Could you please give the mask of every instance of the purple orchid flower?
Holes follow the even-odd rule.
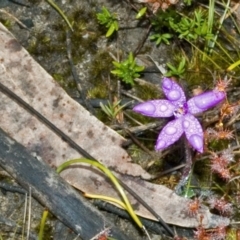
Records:
[[[183,133],[185,133],[187,139],[194,149],[201,153],[203,152],[203,130],[200,123],[193,115],[207,110],[221,102],[225,97],[226,95],[224,91],[220,91],[216,89],[203,93],[194,97],[187,101],[184,93],[182,88],[174,81],[170,79],[165,77],[162,82],[162,88],[165,95],[168,100],[163,99],[147,101],[138,105],[133,108],[134,111],[146,116],[155,117],[170,117],[174,115],[175,119],[171,121],[163,128],[158,137],[155,147],[156,150],[162,150],[166,148],[174,143],[180,138]]]

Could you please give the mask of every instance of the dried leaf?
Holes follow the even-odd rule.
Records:
[[[90,154],[116,173],[118,177],[124,181],[129,187],[133,189],[168,223],[185,227],[195,227],[199,225],[199,216],[195,217],[189,217],[186,213],[188,200],[178,196],[172,191],[163,186],[150,183],[146,181],[152,177],[138,165],[131,162],[131,158],[121,146],[125,139],[106,126],[87,111],[80,105],[68,96],[65,92],[41,66],[35,62],[27,52],[8,31],[0,24],[0,81],[44,116]],[[81,157],[77,151],[72,148],[56,134],[34,116],[21,106],[0,91],[0,114],[1,112],[0,124],[1,128],[17,141],[26,147],[28,151],[39,159],[44,161],[54,168],[67,160]],[[62,173],[63,178],[75,187],[84,192],[95,194],[102,194],[119,198],[118,194],[112,186],[101,173],[91,167],[82,165],[77,168],[72,168],[67,170]],[[203,208],[201,213],[204,217],[203,224],[206,227],[213,227],[219,225],[219,221],[228,224],[226,219],[211,214],[207,208]],[[139,215],[143,216],[150,219],[155,219],[149,212],[136,202],[137,201],[130,196],[131,201]]]

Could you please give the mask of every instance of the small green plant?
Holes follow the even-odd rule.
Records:
[[[140,74],[138,74],[144,70],[144,66],[141,66],[137,65],[132,53],[131,52],[126,60],[121,62],[113,61],[113,65],[115,66],[115,69],[111,71],[111,73],[117,76],[123,81],[128,84],[134,85],[134,79],[140,76]]]
[[[193,17],[191,18],[187,16],[182,16],[180,20],[181,21],[176,22],[173,18],[169,22],[170,26],[174,32],[179,33],[178,37],[181,39],[185,39],[188,41],[193,41],[198,40],[202,38],[204,39],[208,39],[212,38],[212,34],[209,34],[208,27],[208,19],[204,14],[204,13],[201,9],[194,11]]]
[[[163,34],[155,33],[157,34],[152,34],[150,37],[151,40],[156,41],[156,45],[160,45],[161,42],[163,42],[168,45],[170,44],[169,39],[171,39],[173,35],[168,33]]]
[[[110,103],[109,100],[107,105],[105,105],[101,102],[100,101],[100,106],[103,112],[108,116],[110,120],[115,120],[118,114],[127,104],[122,105],[122,106],[120,105],[121,101],[121,100],[118,101],[114,103]]]
[[[183,73],[184,75],[186,68],[185,70],[186,66],[186,58],[184,57],[182,57],[181,61],[180,61],[178,66],[176,67],[173,65],[169,63],[167,63],[167,66],[169,69],[169,71],[164,75],[168,77],[173,76],[179,76],[181,78],[183,77]]]
[[[97,17],[98,21],[101,25],[105,25],[105,26],[108,30],[107,29],[106,37],[110,37],[116,30],[117,32],[119,28],[118,21],[116,14],[111,14],[107,8],[106,7],[102,7],[102,11],[99,13],[97,13]]]
[[[136,19],[140,19],[143,15],[144,16],[147,10],[147,7],[142,7],[144,8],[141,8],[138,12],[136,16]]]
[[[150,37],[150,40],[152,40],[156,42],[156,45],[158,45],[163,42],[166,44],[170,44],[169,40],[173,37],[174,33],[176,35],[175,31],[173,31],[170,25],[170,21],[175,22],[179,22],[180,20],[180,16],[170,9],[165,10],[167,11],[160,11],[154,15],[151,19],[152,31],[153,32]]]
[[[192,0],[184,0],[184,4],[187,4],[185,5],[190,6],[192,4]]]

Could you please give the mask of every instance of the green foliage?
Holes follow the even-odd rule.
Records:
[[[150,37],[150,39],[156,41],[156,45],[158,45],[162,42],[163,42],[168,45],[170,44],[169,39],[171,39],[173,35],[168,33],[162,34],[156,33],[158,34],[152,34]]]
[[[180,21],[175,21],[175,19],[170,19],[169,24],[172,29],[172,30],[180,35],[177,36],[181,39],[185,39],[188,41],[192,41],[201,39],[201,38],[209,40],[213,37],[212,34],[208,34],[208,18],[203,14],[205,13],[201,10],[195,10],[194,13],[193,18],[185,16],[181,17]]]
[[[190,6],[192,4],[192,0],[184,0],[184,4],[187,4],[185,5]]]
[[[177,12],[170,9],[165,10],[167,11],[160,11],[155,15],[152,17],[151,22],[151,23],[153,27],[155,32],[161,31],[165,30],[165,31],[170,27],[169,22],[172,19],[174,19],[176,22],[180,20],[180,16],[177,14],[175,13]]]
[[[148,7],[145,7],[141,8],[138,12],[136,16],[136,19],[140,19],[143,15],[145,15],[147,8]]]
[[[115,66],[115,69],[111,71],[111,73],[119,77],[123,81],[128,84],[134,85],[134,79],[140,76],[140,74],[138,74],[144,70],[144,67],[142,66],[137,65],[134,58],[132,53],[130,53],[128,57],[125,61],[119,62],[113,61],[113,65]]]
[[[97,17],[98,21],[101,25],[104,25],[108,30],[107,29],[106,37],[110,37],[116,30],[117,32],[119,28],[118,21],[116,14],[111,14],[106,7],[102,7],[102,11],[99,13],[97,13]]]
[[[169,10],[167,10],[163,12],[161,11],[157,14],[151,19],[151,23],[153,27],[153,32],[154,32],[150,37],[151,40],[156,41],[156,45],[158,45],[162,42],[164,42],[166,44],[170,44],[169,39],[171,39],[173,36],[172,32],[171,34],[171,29],[169,24],[170,20],[174,19],[177,22],[179,18],[179,15],[174,12],[173,11],[168,9]]]
[[[208,17],[203,10],[197,9],[189,16],[177,14],[171,10],[164,11],[166,12],[161,12],[155,16],[153,18],[151,21],[153,28],[154,33],[150,37],[150,39],[155,41],[158,46],[162,41],[166,44],[170,44],[169,40],[176,34],[180,39],[184,39],[190,42],[193,42],[201,40],[208,41],[214,38],[209,29]]]
[[[182,57],[181,61],[180,61],[178,66],[176,67],[173,65],[169,63],[167,63],[167,65],[169,69],[169,71],[164,75],[169,77],[172,76],[180,76],[178,77],[182,78],[184,73],[185,73],[186,63],[186,58],[184,57]]]
[[[117,115],[126,105],[127,104],[122,105],[122,106],[120,105],[121,101],[122,100],[120,100],[115,103],[110,103],[109,100],[107,105],[103,105],[101,101],[100,104],[100,106],[104,113],[108,116],[110,120],[115,120]]]

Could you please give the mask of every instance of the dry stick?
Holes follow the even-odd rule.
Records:
[[[0,12],[5,14],[9,16],[8,17],[12,18],[12,19],[18,23],[19,25],[25,29],[29,30],[27,26],[14,16],[6,11],[2,9],[0,9]]]
[[[25,109],[36,117],[50,129],[59,136],[65,141],[73,148],[86,158],[94,160],[98,162],[99,161],[92,156],[85,150],[81,147],[67,135],[61,130],[58,128],[46,118],[26,102],[8,88],[0,82],[0,91],[11,98],[12,99],[16,102],[24,107]],[[165,223],[161,217],[139,196],[130,188],[124,183],[119,179],[117,179],[122,186],[135,198],[155,217],[156,217],[168,233],[172,236],[174,236],[174,233],[167,223]]]
[[[126,128],[125,130],[124,128],[124,130],[129,137],[131,138],[134,143],[147,153],[153,158],[155,158],[155,156],[151,151],[138,141],[138,139],[132,134],[130,130]]]
[[[28,215],[27,230],[27,234],[26,239],[28,240],[29,238],[30,231],[31,219],[31,214],[32,204],[32,200],[31,187],[30,186],[29,191],[28,200],[29,198],[28,203]]]
[[[149,23],[149,27],[148,27],[146,32],[143,38],[139,44],[138,45],[136,49],[134,50],[133,55],[136,56],[139,52],[143,46],[145,42],[149,35],[152,25],[150,24]]]
[[[28,8],[31,6],[25,3],[22,3],[22,0],[21,2],[18,0],[8,0],[11,2],[19,5],[24,7],[28,7]]]
[[[23,221],[22,234],[22,239],[24,239],[24,235],[26,222],[27,214],[28,199],[28,194],[26,191],[25,196],[24,211],[23,217]]]
[[[69,62],[71,69],[72,74],[78,90],[83,102],[89,111],[93,113],[93,108],[86,99],[86,89],[85,89],[83,84],[77,73],[76,69],[72,60],[71,40],[70,37],[70,32],[69,29],[66,33],[66,42],[67,54]]]
[[[159,173],[158,173],[151,178],[153,180],[168,174],[175,171],[180,169],[186,166],[185,162],[184,164],[181,164],[177,166],[167,170],[163,171]]]

